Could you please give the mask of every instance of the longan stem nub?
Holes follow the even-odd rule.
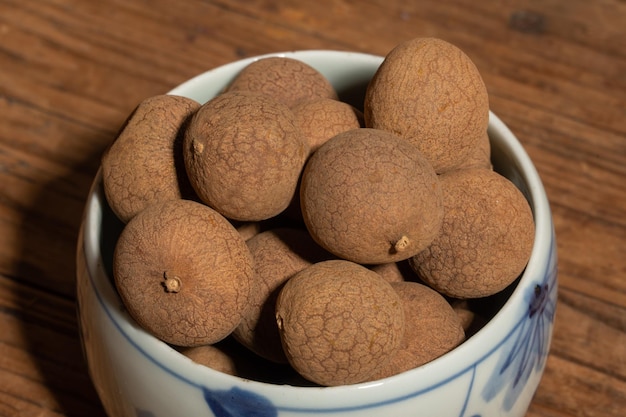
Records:
[[[204,146],[201,142],[197,141],[193,141],[192,144],[193,150],[195,154],[202,154],[204,150]]]
[[[404,235],[394,244],[394,248],[395,252],[401,252],[405,250],[409,245],[410,243],[410,239],[405,235]]]
[[[181,281],[179,277],[175,275],[174,276],[170,276],[167,271],[165,271],[163,277],[164,278],[162,283],[164,287],[166,292],[171,293],[178,293],[181,288]]]

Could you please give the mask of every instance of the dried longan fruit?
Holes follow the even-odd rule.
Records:
[[[324,386],[332,386],[357,383],[366,381],[389,361],[399,348],[404,332],[404,310],[401,300],[391,285],[376,273],[360,265],[344,260],[330,260],[317,263],[297,273],[286,283],[280,292],[276,306],[276,317],[285,353],[294,369],[307,379]]]
[[[368,86],[364,103],[364,114],[366,126],[390,131],[408,140],[422,151],[438,173],[456,168],[477,146],[487,129],[489,113],[488,93],[478,69],[466,54],[456,46],[437,38],[415,38],[399,44],[388,53]]]
[[[469,305],[468,300],[464,299],[453,299],[449,302],[451,306],[457,315],[459,319],[464,330],[467,331],[471,326],[476,316],[475,312],[470,309]]]
[[[511,181],[494,171],[480,168],[451,171],[440,176],[443,193],[444,217],[441,233],[428,248],[410,259],[410,263],[424,282],[444,294],[456,298],[472,298],[489,296],[503,290],[520,275],[528,261],[533,245],[535,230],[533,216],[529,204],[522,193]]]
[[[378,274],[382,277],[388,282],[400,282],[404,281],[404,277],[401,270],[396,262],[391,262],[387,263],[381,264],[371,266],[370,269]]]
[[[323,247],[339,257],[363,264],[378,264],[397,261],[411,257],[428,246],[439,232],[443,216],[441,192],[438,179],[432,167],[418,149],[405,140],[385,131],[361,128],[341,133],[327,142],[311,156],[304,170],[301,181],[300,200],[304,221],[313,238]]]
[[[318,98],[326,98],[337,99],[337,94],[330,82],[318,71],[309,65],[299,60],[285,57],[267,57],[252,62],[239,73],[225,91],[251,91],[266,94],[290,107],[294,106],[301,102],[314,100]]]
[[[287,363],[282,347],[275,316],[276,300],[280,289],[285,282],[299,271],[319,261],[330,259],[331,255],[316,244],[305,230],[282,227],[261,232],[246,242],[253,257],[256,283],[255,290],[251,294],[248,307],[242,321],[233,333],[234,338],[261,357],[279,363]]]
[[[294,195],[300,175],[308,154],[308,147],[294,121],[293,112],[283,104],[265,95],[243,91],[235,91],[221,94],[203,105],[194,115],[186,131],[184,146],[184,160],[189,179],[200,199],[229,219],[248,221],[264,220],[277,215],[288,206]]]
[[[489,320],[480,312],[474,310],[470,304],[470,300],[464,299],[452,299],[450,303],[460,320],[465,332],[466,338],[470,337],[483,327]]]
[[[482,168],[487,169],[494,169],[491,160],[491,146],[489,137],[486,131],[484,135],[479,142],[477,147],[473,150],[461,164],[454,169]]]
[[[173,200],[152,205],[140,212],[128,222],[122,231],[115,248],[113,260],[113,274],[118,293],[131,316],[146,330],[165,342],[180,346],[194,346],[214,343],[229,335],[240,322],[247,307],[253,279],[253,261],[246,244],[234,227],[222,216],[214,210],[200,203],[188,200]]]
[[[182,157],[182,143],[185,125],[190,117],[201,105],[195,101],[184,97],[169,95],[160,95],[145,99],[140,103],[129,117],[116,139],[104,153],[101,161],[104,192],[110,207],[120,220],[126,222],[150,204],[187,197],[193,194],[188,182]]]
[[[197,363],[215,370],[249,380],[278,384],[312,385],[306,381],[287,364],[277,364],[263,359],[251,352],[229,336],[225,339],[215,344],[179,349],[180,353]]]
[[[402,261],[385,263],[384,264],[370,265],[369,268],[383,277],[387,281],[391,283],[393,282],[414,281],[419,279],[415,272],[408,263],[407,259]]]
[[[459,317],[445,298],[439,293],[427,286],[416,282],[404,281],[406,282],[394,282],[390,284],[399,295],[404,307],[405,321],[405,333],[399,350],[388,363],[386,367],[378,371],[374,379],[388,377],[415,368],[431,361],[450,351],[463,342],[466,337]]]
[[[310,152],[317,150],[320,146],[331,138],[340,133],[345,131],[362,127],[362,123],[363,116],[361,112],[350,104],[340,101],[328,98],[321,98],[316,100],[303,102],[293,108],[296,122],[308,143],[310,148]]]
[[[245,241],[246,241],[255,236],[261,232],[261,226],[260,222],[252,221],[254,222],[242,222],[235,225],[236,229]]]
[[[230,375],[237,376],[238,374],[236,361],[225,351],[213,345],[202,345],[185,349],[181,351],[182,354],[197,363],[213,369]]]
[[[311,383],[305,380],[288,364],[281,364],[267,360],[257,355],[245,347],[231,336],[214,345],[229,355],[235,361],[237,376],[248,380],[285,385],[311,386]]]

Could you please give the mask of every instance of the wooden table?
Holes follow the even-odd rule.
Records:
[[[239,58],[277,51],[305,49],[350,50],[384,55],[400,41],[419,36],[437,36],[460,46],[476,63],[489,90],[492,110],[515,132],[534,161],[546,187],[553,212],[558,242],[560,290],[553,344],[544,377],[530,409],[528,416],[625,416],[626,409],[626,3],[622,0],[514,0],[500,1],[446,0],[409,1],[391,0],[241,1],[91,0],[0,0],[0,416],[104,416],[82,358],[75,314],[75,245],[85,197],[103,152],[130,111],[141,99],[164,92],[198,73]]]

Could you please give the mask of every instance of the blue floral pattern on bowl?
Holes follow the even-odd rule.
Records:
[[[490,401],[502,390],[506,390],[503,406],[505,410],[510,410],[518,398],[533,370],[539,371],[543,369],[548,353],[550,341],[551,328],[555,313],[557,284],[556,258],[553,253],[549,266],[549,270],[544,282],[537,284],[528,296],[528,310],[526,315],[516,327],[503,347],[503,353],[489,383],[484,388],[482,395],[486,401]]]
[[[266,398],[251,392],[243,390],[237,387],[234,387],[229,390],[214,391],[204,388],[204,397],[209,407],[216,417],[273,417],[277,416],[277,409]]]

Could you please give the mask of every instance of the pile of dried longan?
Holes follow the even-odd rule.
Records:
[[[230,374],[247,375],[242,369],[288,369],[296,372],[277,382],[331,386],[363,382],[393,375],[434,360],[463,342],[482,319],[469,306],[471,300],[485,300],[509,287],[526,267],[534,240],[534,221],[529,204],[515,185],[492,169],[487,131],[489,113],[488,94],[477,68],[459,48],[435,38],[416,38],[398,45],[387,56],[368,85],[362,109],[341,100],[324,75],[299,60],[281,57],[263,58],[250,64],[217,96],[204,104],[170,94],[148,98],[138,105],[102,159],[103,186],[109,206],[124,224],[113,255],[114,283],[129,313],[144,329],[198,362]]]

